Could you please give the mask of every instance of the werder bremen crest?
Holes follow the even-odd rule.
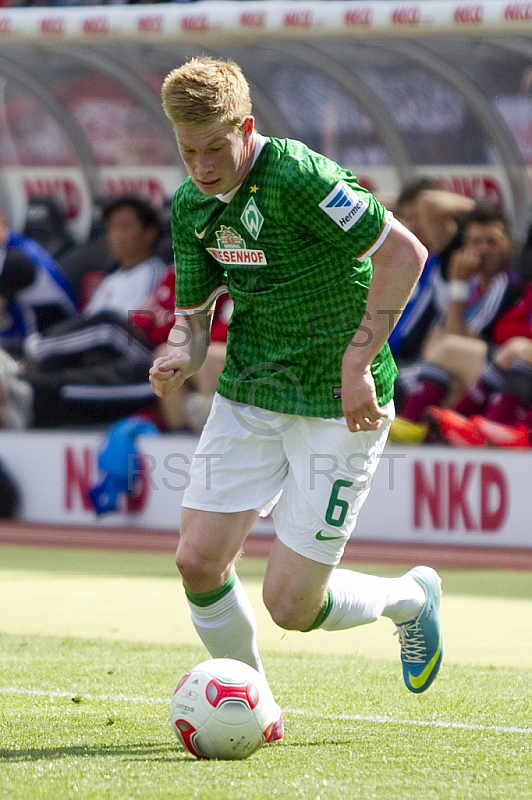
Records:
[[[257,205],[253,196],[248,201],[241,216],[242,223],[255,240],[258,239],[264,220],[264,218]]]

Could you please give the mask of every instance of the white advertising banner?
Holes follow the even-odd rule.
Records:
[[[532,547],[530,525],[532,498],[530,490],[532,452],[483,449],[459,449],[431,446],[401,448],[389,446],[385,450],[367,501],[361,512],[354,537],[359,539],[472,546]],[[96,483],[99,434],[72,432],[6,432],[0,432],[0,457],[18,483],[22,494],[21,519],[30,522],[134,527],[144,529],[173,529],[179,526],[181,503],[197,441],[192,435],[165,435],[139,438],[137,444],[142,458],[132,460],[131,477],[136,480],[134,493],[121,497],[121,511],[96,517],[87,492]],[[271,518],[259,520],[254,530],[257,534],[274,532]],[[331,472],[331,467],[325,459],[315,465],[316,474]]]
[[[260,6],[255,2],[235,2],[220,0],[212,0],[191,5],[154,4],[129,6],[126,14],[120,6],[1,8],[0,13],[0,40],[17,41],[39,40],[96,42],[129,39],[152,41],[203,42],[214,39],[219,42],[228,37],[233,42],[253,40],[260,36],[312,37],[339,36],[367,37],[374,35],[430,35],[436,33],[517,33],[527,36],[532,29],[532,6],[530,2],[508,2],[504,0],[485,0],[481,2],[426,0],[422,2],[390,2],[386,0],[375,2],[305,2],[301,0],[286,2],[262,0]]]

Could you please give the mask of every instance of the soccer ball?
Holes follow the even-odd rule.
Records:
[[[181,744],[197,758],[212,759],[244,759],[251,755],[270,739],[272,731],[282,712],[274,699],[265,677],[245,663],[230,658],[217,658],[200,663],[192,669],[179,681],[171,701],[171,720],[172,728]]]

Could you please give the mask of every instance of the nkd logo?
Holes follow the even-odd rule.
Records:
[[[454,20],[458,23],[481,23],[483,20],[483,7],[480,5],[472,4],[470,5],[458,6],[454,12]]]
[[[363,26],[370,25],[372,21],[372,8],[363,5],[362,7],[349,10],[345,14],[344,20],[346,25],[359,26]]]
[[[190,15],[183,18],[181,22],[181,30],[188,32],[205,32],[209,30],[209,19],[206,13],[199,13],[201,14]]]
[[[163,19],[163,15],[147,15],[138,19],[138,31],[142,33],[162,33],[164,29]]]
[[[65,19],[61,17],[54,18],[45,18],[41,21],[40,26],[40,30],[42,34],[60,35],[65,32]]]
[[[421,461],[413,461],[413,520],[414,528],[419,529],[428,525],[437,530],[455,530],[462,527],[467,531],[493,533],[501,529],[507,517],[509,509],[509,490],[507,480],[503,471],[498,465],[491,463],[463,463],[434,461],[431,465]]]
[[[92,448],[86,446],[77,451],[74,447],[67,446],[64,451],[63,494],[63,512],[70,512],[82,510],[94,514],[94,508],[91,502],[89,493],[94,483],[96,471],[96,456]],[[147,473],[145,458],[134,459],[136,463],[132,465],[131,485],[131,492],[120,498],[118,510],[130,513],[140,513],[148,503],[150,486]]]
[[[313,19],[312,16],[312,11],[308,10],[302,10],[300,11],[290,12],[285,15],[284,20],[284,25],[288,27],[293,27],[308,28],[312,26]]]
[[[240,24],[244,27],[263,28],[266,23],[266,15],[264,11],[249,11],[243,12],[240,16]]]
[[[532,3],[511,3],[505,7],[504,14],[504,19],[507,21],[519,21],[532,19]]]
[[[110,30],[109,20],[103,16],[93,17],[85,19],[83,23],[83,32],[87,34],[108,34]]]
[[[403,6],[393,10],[391,20],[393,25],[418,25],[421,21],[421,11],[419,7],[415,6]]]

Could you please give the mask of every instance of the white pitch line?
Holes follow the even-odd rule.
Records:
[[[361,722],[373,724],[398,725],[458,730],[489,732],[500,734],[515,734],[532,735],[532,727],[526,727],[495,725],[485,725],[478,723],[467,723],[438,720],[419,720],[402,719],[384,716],[372,716],[340,714],[334,715],[323,715],[322,719],[331,720]],[[121,694],[113,695],[95,695],[70,691],[28,689],[20,687],[0,687],[0,695],[31,696],[53,698],[74,698],[79,697],[84,700],[99,702],[122,702],[134,704],[158,704],[169,705],[171,698],[151,698],[144,696],[129,696]],[[310,712],[300,709],[284,709],[285,715],[312,716]]]
[[[129,696],[121,694],[113,695],[93,695],[85,692],[69,691],[29,689],[18,687],[0,687],[0,694],[26,696],[32,696],[52,698],[74,698],[79,697],[85,700],[100,702],[103,701],[110,701],[123,702],[135,704],[157,704],[170,703],[169,699],[155,698],[149,698],[145,696]]]

